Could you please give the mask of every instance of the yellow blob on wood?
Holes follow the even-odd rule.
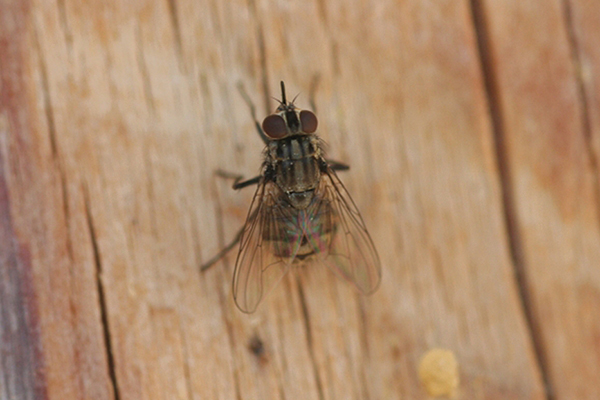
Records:
[[[459,384],[459,376],[457,359],[452,351],[444,349],[435,348],[427,352],[421,359],[418,370],[419,377],[425,389],[429,395],[434,397],[445,396],[452,397]]]

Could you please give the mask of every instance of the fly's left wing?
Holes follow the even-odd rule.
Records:
[[[346,189],[333,170],[328,169],[323,175],[316,194],[317,201],[312,204],[309,213],[311,215],[309,227],[305,231],[318,260],[329,267],[339,276],[352,283],[364,294],[371,294],[377,289],[381,279],[381,263],[377,252],[360,214],[355,204]]]
[[[291,263],[300,247],[301,235],[295,224],[295,218],[288,208],[278,201],[280,189],[272,182],[267,182],[263,179],[259,184],[249,211],[247,220],[241,235],[239,252],[237,256],[233,280],[233,293],[235,302],[239,309],[246,313],[253,313],[262,299],[279,281],[288,271]]]

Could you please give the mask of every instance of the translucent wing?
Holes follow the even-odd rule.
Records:
[[[295,223],[294,218],[289,208],[276,200],[280,198],[279,189],[274,183],[261,181],[251,205],[240,241],[240,249],[237,257],[233,280],[233,293],[236,304],[241,311],[248,313],[254,312],[265,294],[272,289],[287,272],[299,249],[302,236]]]
[[[317,192],[318,201],[311,205],[312,225],[305,231],[318,260],[329,267],[338,275],[354,284],[360,291],[366,294],[372,294],[377,288],[381,279],[381,264],[373,242],[367,230],[360,214],[355,204],[334,171],[330,169],[322,177]]]

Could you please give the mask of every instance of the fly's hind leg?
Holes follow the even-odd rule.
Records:
[[[200,266],[200,271],[202,272],[208,269],[217,262],[221,260],[230,251],[239,243],[242,234],[244,230],[244,227],[242,227],[231,242],[225,247],[220,251],[212,258],[205,263]]]

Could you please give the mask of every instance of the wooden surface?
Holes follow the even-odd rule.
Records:
[[[0,0],[0,399],[429,399],[417,376],[419,361],[429,349],[444,348],[455,354],[461,373],[455,399],[600,399],[600,151],[600,2],[588,0],[357,1],[296,2],[190,0],[142,1]],[[234,253],[202,275],[197,268],[233,237],[245,219],[253,190],[235,192],[212,172],[218,168],[253,176],[259,169],[262,146],[236,84],[242,81],[263,116],[273,110],[278,81],[283,79],[301,107],[308,107],[308,94],[315,75],[321,77],[316,95],[321,137],[328,142],[330,157],[352,165],[341,177],[362,212],[384,264],[381,288],[365,299],[328,271],[309,267],[290,274],[250,316],[236,310],[231,294]]]

